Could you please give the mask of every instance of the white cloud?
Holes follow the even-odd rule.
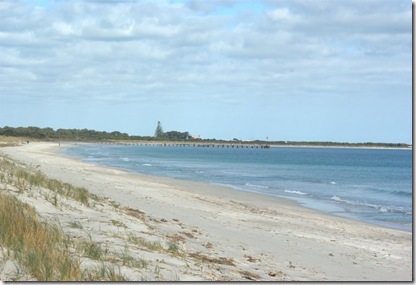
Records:
[[[241,1],[131,1],[70,0],[64,1],[52,1],[45,7],[30,6],[27,2],[0,2],[0,92],[17,99],[31,96],[45,100],[107,100],[115,102],[154,101],[161,100],[192,101],[217,100],[221,102],[236,104],[249,101],[274,100],[287,96],[301,96],[306,94],[363,96],[363,92],[374,94],[394,86],[409,91],[411,64],[411,5],[406,1],[340,1],[335,5],[333,1],[285,0],[259,0],[257,6],[243,5]]]
[[[278,8],[267,13],[267,14],[273,21],[282,22],[280,21],[291,22],[295,22],[300,20],[300,17],[296,15],[292,14],[288,8]]]

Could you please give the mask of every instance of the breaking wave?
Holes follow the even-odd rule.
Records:
[[[271,187],[261,185],[257,185],[248,183],[246,183],[245,186],[253,187],[257,188],[268,189]]]
[[[308,193],[300,192],[302,191],[290,190],[284,190],[284,192],[292,194],[302,195],[306,195]]]
[[[412,215],[411,211],[404,210],[403,208],[399,207],[395,207],[383,205],[379,205],[363,202],[357,201],[353,201],[341,198],[337,196],[333,196],[331,199],[338,202],[354,206],[358,206],[372,208],[376,209],[381,213],[388,213],[386,212],[393,213],[397,213],[407,215]]]

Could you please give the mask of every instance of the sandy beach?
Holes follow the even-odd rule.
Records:
[[[108,202],[89,207],[65,200],[57,207],[46,201],[39,195],[22,193],[17,196],[27,203],[33,205],[42,216],[57,218],[65,231],[73,236],[89,234],[91,238],[117,251],[127,247],[133,256],[146,260],[148,266],[140,270],[122,266],[123,274],[130,280],[148,279],[174,281],[200,280],[213,281],[219,280],[230,281],[252,280],[265,281],[412,281],[412,233],[385,228],[329,215],[303,207],[292,201],[200,183],[128,173],[124,171],[90,164],[62,155],[60,151],[71,144],[45,143],[32,143],[21,146],[0,148],[0,153],[38,169],[49,177],[80,187],[84,187],[91,193],[108,198]],[[133,234],[137,238],[173,245],[179,250],[177,255],[161,251],[154,251],[137,245],[132,238]],[[68,226],[75,221],[83,225],[83,231]]]

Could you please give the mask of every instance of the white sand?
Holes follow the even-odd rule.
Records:
[[[31,143],[20,147],[7,147],[0,150],[14,159],[35,166],[48,176],[78,186],[87,188],[91,193],[110,198],[120,204],[120,208],[128,207],[142,211],[146,216],[146,223],[108,207],[98,211],[75,205],[53,210],[38,200],[31,201],[37,209],[61,219],[61,225],[71,220],[85,221],[85,228],[89,228],[97,239],[101,239],[113,246],[124,246],[113,232],[118,230],[120,236],[128,232],[148,236],[151,240],[168,241],[173,237],[180,238],[181,249],[188,253],[186,257],[175,257],[147,251],[137,251],[139,255],[153,265],[157,262],[165,280],[245,280],[249,279],[277,281],[285,280],[306,281],[412,281],[412,233],[389,229],[332,216],[302,207],[291,201],[194,182],[140,175],[86,163],[59,154],[59,150],[68,145],[53,143]],[[228,258],[233,260],[234,265],[226,265],[194,258],[197,253],[218,260]],[[122,221],[128,228],[120,228],[110,224],[109,220]],[[137,280],[139,272],[130,272],[130,279]]]

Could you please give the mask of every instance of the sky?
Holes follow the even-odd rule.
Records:
[[[412,143],[412,1],[405,0],[148,0],[0,0],[0,126],[23,127],[27,126],[88,129],[125,132],[131,135],[153,136],[159,120],[165,131],[187,131],[203,138],[282,141],[315,141]]]

